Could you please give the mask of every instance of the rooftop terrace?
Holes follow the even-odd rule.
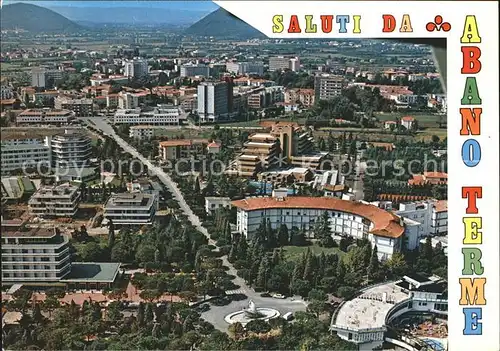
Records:
[[[364,329],[372,329],[383,328],[385,325],[385,319],[388,311],[396,304],[408,298],[408,295],[401,290],[394,282],[375,286],[363,292],[363,294],[345,303],[340,309],[333,326],[337,327],[357,330]]]

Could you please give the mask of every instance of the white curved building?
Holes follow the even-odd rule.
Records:
[[[237,230],[246,237],[250,239],[264,219],[270,221],[272,228],[277,229],[284,223],[289,229],[294,227],[303,228],[307,231],[312,230],[315,224],[325,211],[328,213],[332,235],[349,236],[359,239],[368,239],[373,246],[377,246],[378,254],[380,259],[389,259],[392,254],[401,250],[405,228],[403,221],[393,213],[386,211],[375,206],[358,202],[342,200],[328,197],[316,197],[286,196],[284,197],[256,197],[233,201],[232,205],[237,207]]]
[[[356,297],[341,304],[332,317],[330,330],[335,331],[340,338],[357,344],[360,350],[370,350],[381,345],[387,339],[386,334],[392,321],[396,318],[408,312],[433,313],[447,316],[447,282],[435,277],[428,278],[415,274],[405,276],[401,280],[374,285],[361,290]]]
[[[91,156],[91,140],[88,136],[73,130],[65,130],[65,134],[56,135],[48,138],[47,144],[50,145],[52,153],[52,161],[54,166],[63,168],[68,167],[72,168],[75,167],[83,167],[87,165]]]

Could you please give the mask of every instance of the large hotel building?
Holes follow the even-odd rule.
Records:
[[[2,283],[31,282],[57,282],[69,273],[71,269],[70,251],[68,238],[60,234],[58,230],[54,228],[52,229],[35,228],[24,231],[19,231],[11,232],[2,230]]]
[[[314,228],[315,224],[325,211],[328,213],[332,235],[349,236],[358,239],[368,239],[372,245],[377,247],[379,259],[389,259],[395,252],[399,252],[403,246],[403,238],[405,234],[405,227],[402,219],[394,214],[372,205],[356,202],[327,197],[309,197],[278,195],[271,197],[256,197],[233,201],[232,205],[237,208],[237,230],[250,240],[263,221],[269,220],[272,228],[276,229],[284,224],[290,229],[294,227],[303,228],[309,233]]]
[[[79,167],[83,167],[87,165],[91,156],[91,139],[87,136],[75,130],[65,130],[65,134],[60,134],[47,138],[46,144],[50,145],[52,153],[52,161],[54,166],[63,168],[67,167],[72,168]]]

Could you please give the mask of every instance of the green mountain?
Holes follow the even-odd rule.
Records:
[[[15,3],[13,4],[6,5],[0,10],[1,24],[1,29],[23,29],[30,32],[69,32],[81,30],[81,26],[71,21],[65,17],[51,10],[35,5],[24,3]]]
[[[219,9],[211,13],[189,27],[184,33],[188,35],[203,36],[210,36],[222,38],[247,39],[265,37],[262,33],[252,27],[234,15],[222,8]]]

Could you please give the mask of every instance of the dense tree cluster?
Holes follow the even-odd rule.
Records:
[[[63,306],[59,305],[53,308],[53,316],[47,318],[40,312],[47,309],[45,303],[33,305],[32,311],[25,309],[19,324],[10,328],[8,332],[4,333],[3,344],[10,349],[23,350],[31,349],[64,350],[139,350],[170,349],[188,350],[194,346],[201,343],[214,332],[212,325],[201,319],[199,313],[182,303],[168,303],[159,305],[151,303],[141,303],[134,315],[124,316],[124,305],[119,302],[112,302],[105,310],[96,302],[89,303],[87,300],[81,307],[73,303]]]
[[[277,85],[286,87],[287,88],[306,88],[310,89],[314,88],[314,77],[306,73],[299,73],[289,70],[285,70],[283,71],[276,71],[264,74],[264,78],[274,81]]]

